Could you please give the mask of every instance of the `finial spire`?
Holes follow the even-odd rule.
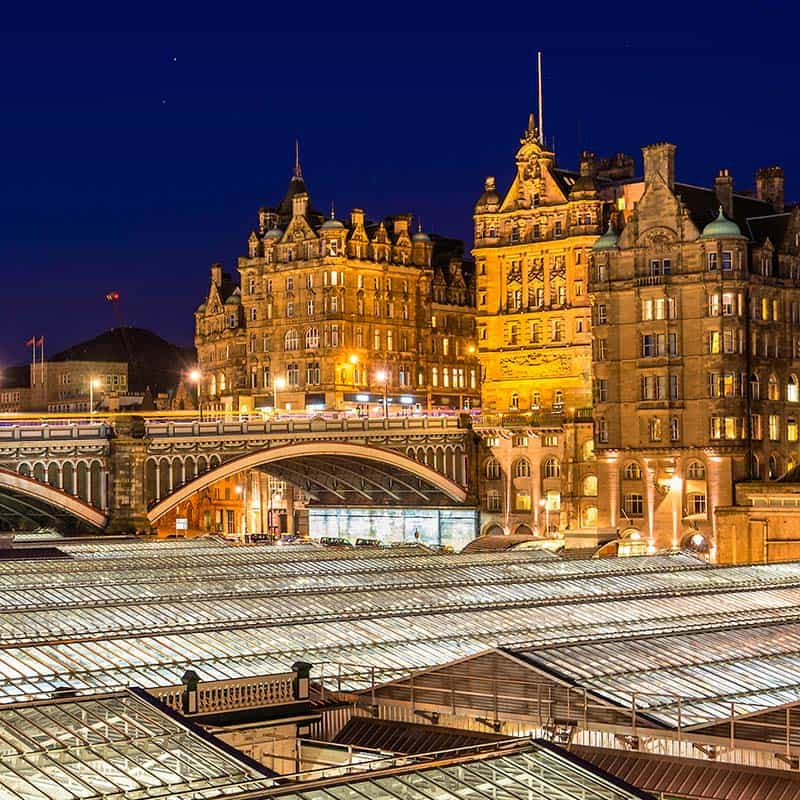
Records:
[[[300,162],[300,149],[299,138],[295,140],[295,155],[294,178],[298,179],[302,179],[302,170]]]
[[[333,220],[335,219],[335,205],[333,199],[331,202],[330,219]]]
[[[542,52],[538,50],[537,55],[538,92],[538,110],[539,132],[539,141],[540,145],[544,146],[543,104],[542,77]]]

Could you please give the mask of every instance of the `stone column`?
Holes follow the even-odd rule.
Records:
[[[117,533],[149,529],[144,486],[145,471],[144,467],[147,454],[148,440],[145,435],[144,419],[140,417],[131,417],[115,421],[113,433],[110,442],[109,462],[111,479],[107,531]]]

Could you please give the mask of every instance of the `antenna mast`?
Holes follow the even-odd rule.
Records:
[[[545,141],[544,137],[543,114],[543,103],[542,80],[542,55],[541,51],[537,51],[538,93],[539,142],[543,146]]]

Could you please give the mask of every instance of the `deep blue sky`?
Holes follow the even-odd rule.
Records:
[[[394,4],[366,7],[322,6],[358,30],[327,30],[313,5],[296,4],[297,20],[274,18],[269,5],[218,16],[123,18],[131,7],[122,4],[85,26],[48,17],[47,31],[23,25],[0,34],[0,137],[3,169],[0,184],[0,258],[4,295],[0,366],[26,359],[25,338],[46,334],[49,353],[109,328],[115,321],[103,294],[118,288],[126,323],[147,327],[180,344],[191,343],[194,309],[207,291],[209,263],[220,259],[231,269],[244,248],[259,205],[275,203],[284,192],[292,167],[294,138],[300,136],[304,171],[315,205],[326,209],[333,199],[341,217],[352,206],[363,206],[372,217],[407,211],[421,215],[426,229],[468,239],[471,207],[488,173],[507,186],[518,140],[535,100],[534,51],[545,51],[545,133],[554,138],[560,163],[574,167],[581,146],[603,155],[625,150],[638,156],[641,145],[665,139],[678,143],[678,176],[683,180],[708,185],[719,166],[731,168],[738,188],[751,187],[756,167],[779,162],[787,169],[787,197],[800,200],[797,13],[774,3],[764,17],[738,16],[726,4],[727,29],[720,29],[721,5],[708,9],[705,19],[676,10],[673,29],[664,31],[663,6],[652,12],[642,3],[632,15],[615,11],[626,30],[613,33],[614,20],[580,22],[581,6],[563,4],[564,18],[529,20],[504,7],[478,30],[452,22],[441,7],[437,17]]]

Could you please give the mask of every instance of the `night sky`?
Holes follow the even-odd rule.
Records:
[[[407,6],[327,6],[333,19],[344,10],[351,31],[325,30],[310,6],[297,4],[298,20],[274,19],[266,4],[227,20],[199,14],[189,24],[176,17],[130,20],[101,18],[85,28],[49,18],[49,30],[0,32],[0,92],[2,160],[0,254],[4,293],[0,365],[25,361],[27,337],[45,334],[49,354],[116,324],[104,293],[119,289],[124,322],[148,328],[179,344],[192,343],[193,312],[207,291],[209,263],[219,260],[232,270],[255,223],[258,206],[278,202],[290,178],[295,137],[300,137],[303,171],[316,207],[327,210],[333,200],[340,218],[357,205],[374,218],[407,211],[421,216],[425,230],[470,239],[471,208],[488,173],[505,189],[513,172],[513,156],[535,98],[535,51],[544,51],[545,133],[555,144],[561,165],[574,167],[582,147],[603,155],[625,150],[640,159],[640,146],[665,139],[678,144],[678,179],[709,186],[718,167],[729,167],[738,189],[751,188],[756,167],[779,163],[787,170],[787,199],[800,199],[797,13],[770,3],[769,19],[740,17],[726,11],[727,31],[713,17],[731,5],[708,7],[703,18],[676,13],[675,30],[667,30],[641,5],[623,32],[610,32],[611,22],[580,25],[579,6],[563,5],[567,19],[533,22],[508,11],[473,30],[455,29],[445,13],[417,15]],[[660,34],[643,33],[657,23]]]

